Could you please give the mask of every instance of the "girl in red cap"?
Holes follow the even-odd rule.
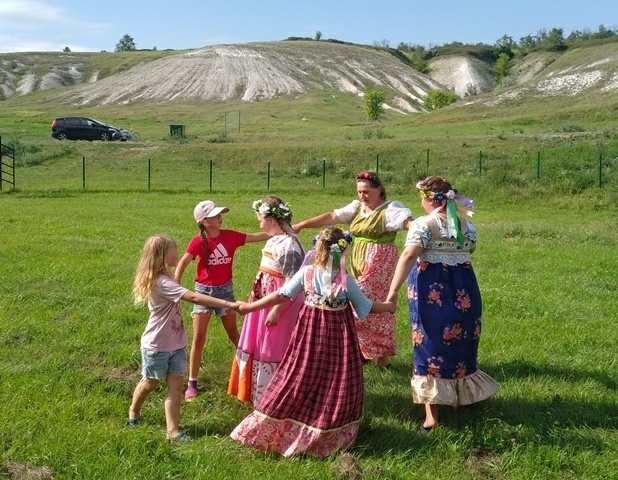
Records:
[[[194,210],[194,217],[201,233],[191,240],[175,271],[176,282],[180,283],[186,267],[194,260],[198,259],[194,291],[232,302],[236,301],[233,293],[232,274],[233,257],[236,249],[248,242],[266,241],[270,237],[266,232],[252,233],[251,234],[222,228],[223,221],[222,214],[229,211],[229,207],[218,207],[214,201],[206,200],[197,204]],[[236,313],[230,309],[206,307],[196,304],[192,312],[193,322],[193,336],[189,361],[189,381],[185,396],[186,401],[193,401],[198,394],[197,381],[208,324],[213,313],[220,317],[227,334],[234,347],[238,345],[239,333],[236,321]]]

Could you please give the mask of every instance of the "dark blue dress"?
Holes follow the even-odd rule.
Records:
[[[492,395],[497,391],[498,383],[478,368],[477,357],[481,330],[482,304],[480,292],[470,258],[477,240],[475,227],[465,219],[460,219],[461,230],[464,237],[463,245],[447,237],[445,215],[435,212],[416,219],[407,236],[405,246],[423,247],[423,251],[411,271],[408,280],[408,301],[414,351],[414,373],[411,383],[415,403],[445,404],[455,406],[478,402]]]

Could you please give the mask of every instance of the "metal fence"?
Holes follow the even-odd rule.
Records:
[[[202,158],[165,160],[154,157],[125,158],[120,161],[108,161],[104,158],[82,157],[58,159],[51,164],[23,165],[17,160],[15,183],[18,190],[99,190],[106,191],[129,190],[200,190],[205,192],[235,190],[282,191],[292,189],[308,190],[323,189],[336,190],[347,182],[352,182],[356,173],[363,170],[377,171],[388,186],[403,188],[415,183],[418,179],[430,174],[439,174],[455,179],[484,177],[498,184],[522,186],[534,181],[549,184],[561,183],[569,192],[617,184],[618,159],[609,151],[567,154],[552,150],[531,152],[508,157],[496,152],[477,152],[455,157],[451,152],[422,150],[404,157],[375,155],[364,158],[321,157],[315,156],[279,163],[263,159],[234,164]]]

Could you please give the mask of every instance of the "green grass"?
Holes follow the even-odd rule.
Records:
[[[460,104],[425,115],[402,115],[387,111],[381,123],[366,124],[357,96],[323,91],[296,98],[246,104],[192,102],[86,107],[58,104],[51,91],[2,100],[0,131],[2,143],[17,149],[16,192],[3,182],[0,206],[0,474],[12,478],[123,478],[472,479],[610,479],[618,469],[618,393],[614,319],[618,306],[617,255],[618,207],[616,93],[587,94],[572,98],[526,98],[497,107]],[[297,220],[347,204],[354,196],[354,174],[378,163],[390,196],[421,212],[413,184],[425,174],[445,174],[462,193],[475,199],[480,243],[473,259],[485,302],[479,365],[502,384],[499,394],[484,403],[457,411],[443,410],[441,426],[426,437],[418,432],[424,409],[411,403],[409,388],[412,354],[406,308],[402,297],[397,317],[399,353],[388,373],[366,366],[366,404],[357,445],[350,453],[323,460],[266,455],[230,441],[228,434],[250,410],[225,393],[233,352],[219,321],[212,321],[199,380],[203,391],[196,402],[182,406],[181,424],[196,440],[174,448],[164,442],[163,388],[154,393],[145,405],[146,424],[135,430],[123,425],[140,369],[139,340],[147,318],[147,310],[133,308],[130,297],[132,277],[141,246],[149,235],[162,232],[175,236],[182,249],[197,232],[190,213],[197,202],[209,197],[232,209],[224,218],[228,227],[251,232],[258,228],[250,204],[269,190],[290,203]],[[140,143],[58,142],[49,137],[52,118],[71,114],[90,116],[141,132]],[[259,261],[261,245],[249,244],[236,253],[235,290],[238,297],[247,299]],[[100,67],[105,75],[131,66],[144,53],[156,58],[164,52],[134,52],[137,56],[90,55],[90,72]],[[241,132],[229,133],[230,143],[212,143],[222,134],[225,111],[240,110]],[[170,124],[186,124],[186,139],[169,139]],[[593,48],[570,53],[582,62]],[[189,304],[182,307],[190,334]],[[306,246],[315,232],[301,234]]]
[[[218,320],[211,323],[200,376],[202,393],[194,403],[183,405],[180,424],[195,438],[190,444],[172,448],[164,442],[163,387],[153,394],[145,406],[146,424],[134,430],[123,426],[132,391],[139,378],[139,339],[147,319],[146,309],[131,306],[130,291],[133,271],[145,237],[163,231],[177,238],[182,249],[196,231],[190,212],[197,201],[210,197],[232,209],[225,217],[226,226],[252,232],[257,228],[250,201],[264,194],[264,188],[237,193],[219,191],[212,196],[200,191],[131,192],[27,191],[1,196],[0,305],[0,425],[0,471],[45,468],[56,478],[392,478],[445,478],[547,479],[612,478],[618,466],[618,403],[615,350],[618,335],[612,325],[618,303],[616,272],[618,268],[616,205],[598,209],[587,195],[547,198],[501,199],[494,191],[475,194],[480,242],[474,260],[484,299],[484,328],[480,351],[480,367],[500,381],[501,390],[492,400],[458,411],[442,410],[442,425],[426,437],[419,432],[423,408],[412,403],[409,392],[411,350],[406,308],[401,297],[397,318],[399,353],[388,373],[366,366],[366,404],[357,445],[350,453],[325,460],[309,458],[285,459],[249,449],[228,439],[229,432],[250,410],[225,393],[233,351]],[[338,193],[314,192],[309,200],[290,186],[277,189],[300,219],[344,204],[352,198],[353,185]],[[239,298],[247,298],[259,262],[261,245],[249,244],[238,251],[235,263],[235,289]],[[412,192],[395,196],[419,214],[418,198]],[[350,457],[361,473],[356,477],[345,474]],[[184,305],[185,321],[190,334],[189,305]],[[302,232],[306,245],[314,232]]]

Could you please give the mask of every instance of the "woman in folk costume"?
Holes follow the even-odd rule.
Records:
[[[294,224],[294,231],[299,232],[305,228],[321,227],[338,224],[346,224],[355,241],[349,256],[350,273],[365,296],[372,300],[385,300],[398,258],[398,251],[394,242],[398,231],[407,229],[412,220],[412,213],[399,202],[387,200],[386,189],[380,177],[375,172],[361,172],[355,176],[358,199],[343,207]],[[358,339],[364,360],[375,360],[378,367],[389,368],[389,357],[397,354],[395,316],[389,313],[370,314],[363,322],[357,322]]]
[[[232,368],[228,389],[229,394],[236,395],[239,399],[256,405],[284,355],[302,304],[302,295],[297,295],[296,299],[292,302],[253,312],[245,317]],[[300,241],[292,229],[290,224],[292,213],[288,205],[275,195],[270,195],[260,200],[254,201],[253,207],[262,230],[271,236],[263,248],[260,266],[254,282],[249,302],[254,302],[282,287],[300,268],[303,260],[304,250]]]
[[[255,302],[240,305],[239,312],[243,314],[269,306],[288,302],[304,290],[304,302],[286,353],[260,401],[252,412],[231,433],[232,438],[249,446],[265,451],[275,451],[284,456],[303,454],[325,457],[335,452],[353,446],[356,440],[363,405],[364,391],[361,355],[351,305],[362,320],[368,313],[395,312],[395,304],[373,302],[363,295],[353,278],[345,274],[345,253],[352,238],[337,228],[326,228],[316,238],[315,263],[304,267],[282,288]]]
[[[422,206],[426,213],[411,224],[390,288],[388,300],[395,302],[398,291],[408,275],[408,301],[414,351],[414,370],[411,384],[414,403],[425,404],[426,417],[421,427],[427,432],[438,423],[438,405],[449,405],[453,407],[475,403],[493,395],[498,389],[497,382],[478,368],[478,349],[481,332],[482,307],[480,290],[471,262],[471,256],[477,245],[476,227],[464,217],[472,215],[473,201],[457,194],[445,177],[431,176],[417,184]],[[468,209],[457,209],[456,201]]]

